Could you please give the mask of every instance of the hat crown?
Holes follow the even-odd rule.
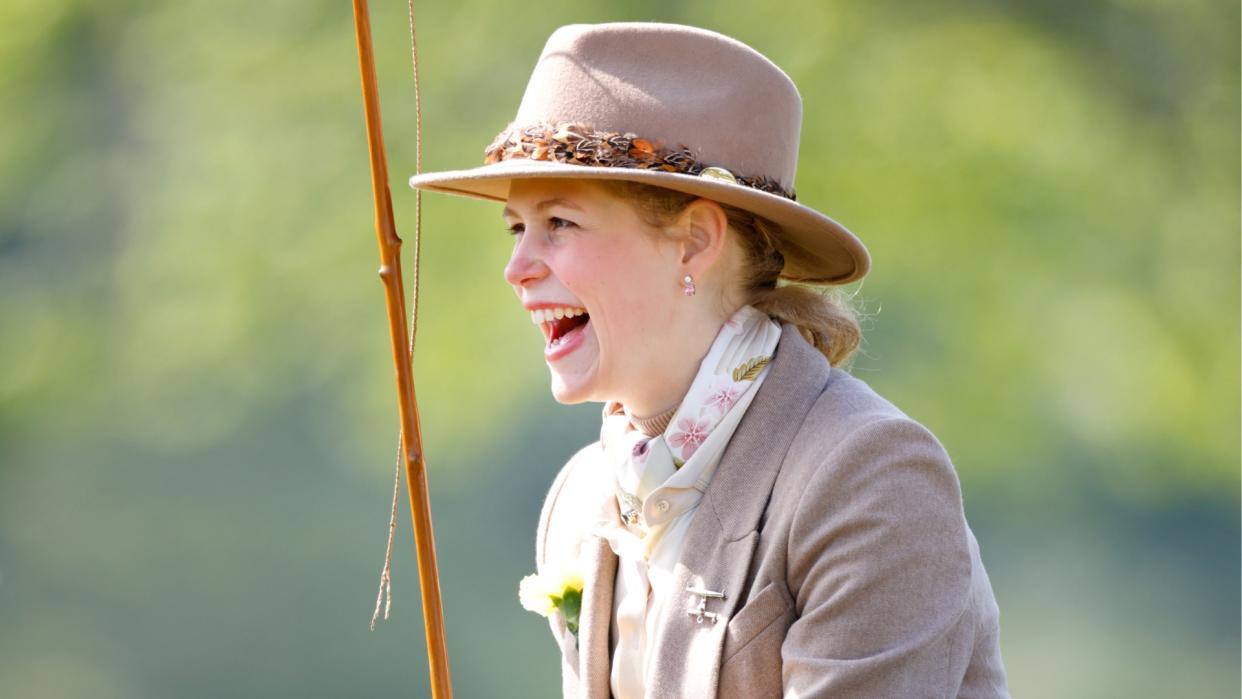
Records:
[[[672,148],[686,146],[701,165],[723,167],[740,176],[767,176],[792,191],[796,168],[802,107],[800,97],[792,80],[766,57],[737,40],[700,28],[660,23],[613,23],[563,26],[551,35],[532,73],[513,125],[580,123],[600,131],[632,133]]]

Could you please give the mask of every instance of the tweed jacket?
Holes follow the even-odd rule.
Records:
[[[999,611],[975,539],[965,519],[958,477],[946,452],[933,435],[857,379],[830,364],[790,325],[785,323],[770,372],[736,430],[691,523],[672,589],[695,587],[724,593],[724,598],[705,598],[705,610],[719,616],[715,621],[692,613],[704,599],[688,590],[681,601],[668,604],[658,622],[646,695],[654,699],[796,697],[800,699],[1009,697],[999,646]],[[541,573],[552,562],[578,561],[585,580],[578,638],[569,633],[559,612],[548,618],[560,650],[563,694],[567,698],[609,699],[610,651],[609,637],[617,560],[607,543],[591,532],[601,513],[616,508],[609,471],[597,442],[579,451],[560,471],[544,502],[536,538],[536,562]]]

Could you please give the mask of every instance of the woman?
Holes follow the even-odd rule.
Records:
[[[837,222],[797,202],[792,189],[801,116],[800,96],[786,74],[754,50],[721,34],[675,25],[625,23],[561,28],[547,41],[513,123],[488,147],[482,168],[412,177],[414,187],[500,200],[515,244],[504,276],[544,334],[554,396],[562,403],[604,402],[601,437],[567,462],[549,491],[538,527],[536,558],[540,573],[567,566],[582,570],[581,614],[552,613],[549,621],[562,653],[565,697],[1007,697],[998,641],[998,608],[963,510],[957,475],[943,448],[928,431],[838,367],[858,344],[858,326],[848,311],[819,294],[778,280],[820,285],[861,279],[870,265],[864,245]]]

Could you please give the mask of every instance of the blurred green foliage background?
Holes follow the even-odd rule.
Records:
[[[7,697],[259,697],[426,696],[427,684],[413,547],[404,500],[397,544],[394,619],[368,632],[386,528],[397,418],[372,216],[355,47],[348,2],[7,0],[0,12],[0,554],[0,695]],[[853,288],[867,313],[865,346],[852,371],[936,433],[952,454],[1002,612],[1002,648],[1015,697],[1238,697],[1239,686],[1239,6],[1211,0],[708,2],[511,2],[460,0],[418,4],[426,131],[425,170],[472,166],[512,115],[545,37],[559,24],[636,18],[697,24],[743,39],[783,66],[801,88],[806,106],[798,186],[802,200],[850,225],[872,248],[874,273]],[[598,405],[562,407],[550,399],[539,337],[500,276],[510,245],[494,205],[435,195],[426,199],[417,368],[455,687],[460,697],[543,697],[559,692],[557,652],[543,621],[517,606],[517,581],[533,568],[533,531],[544,490],[565,458],[597,435]],[[414,106],[404,3],[375,1],[372,13],[398,224],[408,243],[413,233]]]

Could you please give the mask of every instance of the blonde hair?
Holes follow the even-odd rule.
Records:
[[[849,297],[832,287],[802,284],[778,279],[785,261],[777,246],[781,230],[777,224],[739,208],[721,204],[731,229],[735,232],[743,254],[741,286],[742,301],[778,320],[795,325],[805,339],[823,353],[833,367],[844,365],[858,348],[861,341],[861,328]],[[697,196],[646,184],[626,181],[601,182],[605,188],[635,204],[648,222],[655,227],[667,226]]]

